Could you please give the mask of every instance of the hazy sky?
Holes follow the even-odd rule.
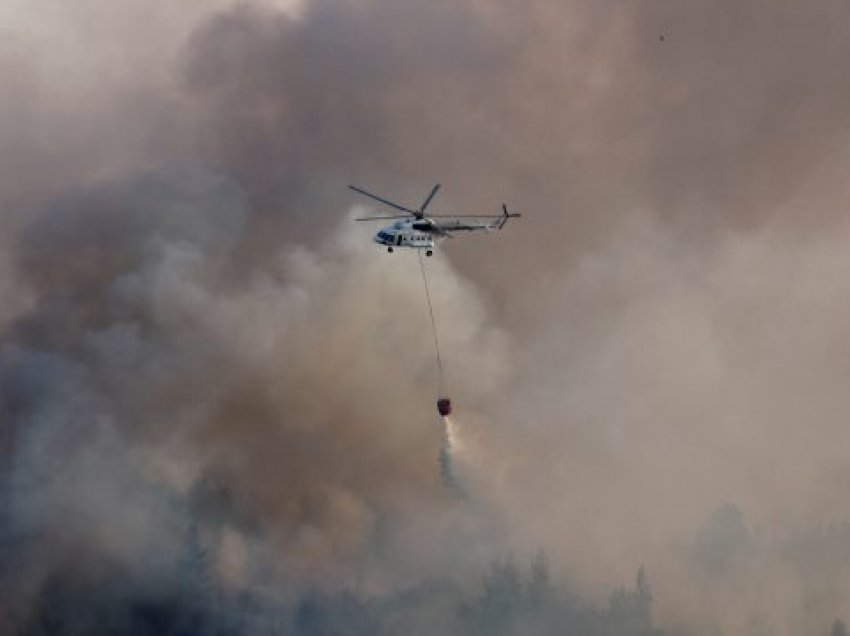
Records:
[[[177,551],[175,528],[200,523],[230,585],[267,585],[290,595],[310,586],[356,586],[377,591],[419,575],[467,575],[494,554],[546,549],[558,573],[591,598],[629,579],[641,563],[651,572],[659,625],[717,625],[735,634],[758,618],[782,634],[812,633],[850,611],[850,559],[835,542],[810,540],[790,558],[784,546],[796,535],[846,520],[850,398],[849,183],[843,172],[850,156],[850,6],[843,0],[750,0],[517,2],[361,0],[248,1],[8,0],[0,6],[0,475],[5,569],[1,586],[15,593],[0,621],[25,611],[54,568],[90,568],[101,558],[144,570],[150,546]],[[461,506],[439,482],[432,345],[415,255],[380,253],[351,218],[372,206],[344,188],[354,182],[415,205],[437,181],[444,185],[434,211],[495,213],[503,201],[525,216],[501,233],[446,242],[429,265],[462,450],[457,456],[471,499]],[[744,546],[725,543],[729,525],[749,538]],[[815,577],[805,565],[827,563]]]

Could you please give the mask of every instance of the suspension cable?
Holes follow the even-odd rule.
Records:
[[[444,373],[441,354],[437,327],[427,278],[421,250],[417,250],[422,278],[431,322],[438,370],[438,391],[441,396],[444,391]]]

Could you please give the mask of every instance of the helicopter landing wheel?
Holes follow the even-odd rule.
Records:
[[[392,247],[388,247],[387,251],[389,252],[387,253],[393,253],[393,251],[394,251]]]
[[[426,254],[427,257],[431,257],[433,255],[433,251],[432,250],[428,250],[427,249]]]

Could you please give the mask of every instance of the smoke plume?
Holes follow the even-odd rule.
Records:
[[[167,2],[11,0],[0,11],[0,419],[0,632],[83,633],[105,623],[124,633],[212,631],[302,633],[403,631],[541,633],[567,624],[578,633],[638,633],[657,625],[668,633],[839,633],[850,613],[846,479],[848,328],[848,157],[850,9],[842,0],[808,2],[525,2],[349,0]],[[344,188],[355,182],[408,205],[417,205],[435,181],[443,183],[435,213],[497,213],[502,202],[524,216],[499,233],[445,242],[428,264],[449,389],[458,417],[448,432],[434,419],[436,377],[428,315],[415,256],[379,253],[354,216],[368,209]],[[508,556],[536,554],[528,573]]]

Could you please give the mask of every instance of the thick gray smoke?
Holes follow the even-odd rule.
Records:
[[[843,72],[850,54],[850,10],[846,2],[550,2],[349,0],[167,2],[12,0],[0,6],[0,251],[0,631],[84,631],[88,593],[112,608],[142,598],[117,631],[144,623],[152,633],[181,607],[180,634],[239,615],[271,616],[285,606],[286,624],[230,628],[320,634],[346,624],[363,634],[421,625],[415,607],[442,633],[574,626],[577,633],[633,633],[654,621],[674,633],[825,633],[850,614],[846,479],[848,297],[847,159],[850,94]],[[435,212],[496,212],[503,199],[526,216],[500,234],[449,242],[429,264],[460,448],[447,464],[467,495],[461,503],[441,482],[439,457],[444,433],[434,419],[435,370],[416,258],[375,252],[368,227],[354,227],[346,184],[353,181],[415,205],[437,180],[445,184]],[[548,571],[600,608],[608,593],[645,564],[654,594],[642,574],[595,613],[551,590]],[[532,554],[542,546],[549,557],[526,570],[494,556]],[[438,578],[443,588],[395,598],[400,588]],[[213,620],[204,608],[226,606],[220,595],[244,605]]]

